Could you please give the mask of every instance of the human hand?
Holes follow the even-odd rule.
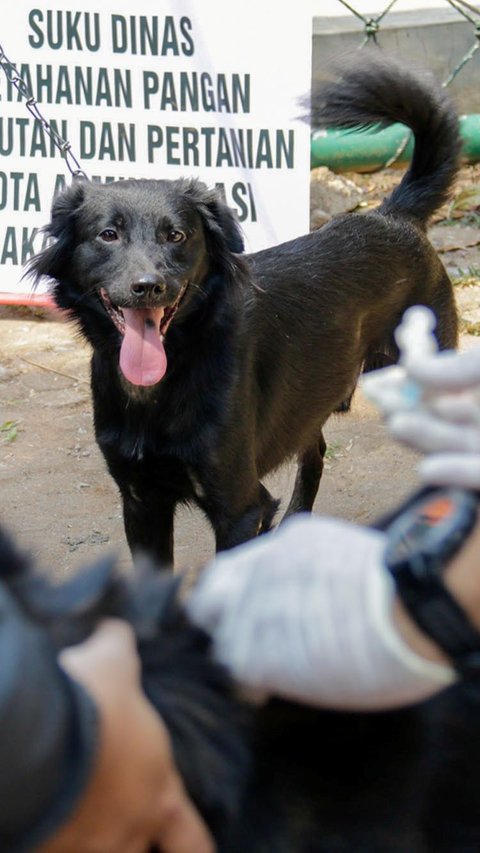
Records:
[[[185,604],[191,619],[212,634],[215,656],[227,666],[240,684],[255,691],[258,699],[276,695],[310,704],[348,710],[378,710],[418,701],[431,695],[455,679],[451,668],[421,657],[402,639],[408,632],[398,630],[393,611],[395,592],[394,584],[383,563],[385,538],[383,533],[334,519],[305,516],[292,519],[275,531],[219,556],[204,571]]]
[[[410,361],[407,367],[408,378],[419,385],[422,393],[422,407],[395,413],[387,420],[390,431],[395,438],[426,454],[426,458],[419,464],[419,472],[422,483],[434,485],[448,485],[470,489],[480,489],[480,347],[459,353],[447,351],[414,361]]]
[[[214,844],[194,807],[189,800],[174,764],[168,733],[154,709],[143,694],[140,681],[140,662],[136,651],[134,635],[127,623],[116,619],[105,619],[87,641],[61,652],[60,663],[70,677],[81,683],[95,701],[100,716],[100,733],[95,765],[83,796],[71,816],[52,838],[38,848],[38,853],[143,853],[154,849],[167,853],[214,853]]]

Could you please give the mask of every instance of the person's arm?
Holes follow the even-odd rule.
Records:
[[[173,759],[168,732],[154,709],[144,696],[140,681],[140,665],[132,629],[124,621],[111,619],[103,621],[92,637],[82,644],[64,651],[61,656],[61,664],[76,681],[83,684],[95,700],[99,714],[99,739],[91,775],[85,790],[72,813],[51,839],[38,848],[38,853],[119,853],[143,853],[157,848],[165,853],[214,853],[213,841],[187,795]]]
[[[121,620],[105,620],[88,640],[61,653],[61,667],[45,634],[25,617],[5,587],[0,583],[0,848],[3,853],[91,853],[130,853],[146,851],[157,845],[164,853],[212,853],[214,847],[211,838],[187,796],[172,758],[168,733],[142,691],[139,674],[140,665],[131,628]]]
[[[473,531],[464,544],[451,560],[446,568],[442,578],[443,583],[466,614],[471,624],[480,632],[480,519]],[[422,632],[397,598],[394,607],[394,621],[398,631],[412,649],[428,660],[441,663],[448,663],[446,656],[431,639]]]
[[[213,635],[215,655],[226,664],[240,683],[260,699],[275,695],[315,705],[346,710],[382,710],[422,701],[452,684],[458,678],[452,663],[403,606],[385,562],[386,534],[333,518],[306,517],[293,519],[277,531],[220,556],[207,567],[186,603],[192,619]],[[480,629],[480,522],[447,566],[441,579],[476,628]]]
[[[346,710],[383,710],[423,700],[456,681],[455,671],[422,634],[399,604],[393,579],[385,566],[386,537],[384,533],[333,518],[304,516],[289,520],[276,531],[220,556],[206,568],[187,599],[187,607],[192,619],[213,635],[215,655],[227,666],[238,681],[261,698],[275,695],[315,705]]]
[[[461,549],[451,561],[444,575],[444,583],[467,614],[472,624],[480,631],[480,521]]]

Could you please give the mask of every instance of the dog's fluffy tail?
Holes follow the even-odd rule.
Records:
[[[375,55],[363,53],[361,59],[349,65],[338,80],[328,83],[312,93],[312,126],[355,128],[366,128],[378,123],[382,128],[398,122],[410,128],[414,136],[414,151],[410,167],[399,184],[379,208],[379,212],[386,214],[402,214],[426,225],[429,218],[447,199],[459,167],[461,143],[457,114],[445,91],[426,76],[415,74],[391,61]]]

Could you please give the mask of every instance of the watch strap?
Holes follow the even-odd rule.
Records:
[[[390,570],[394,578],[401,601],[415,622],[449,657],[457,670],[464,676],[474,671],[480,676],[480,632],[471,622],[467,614],[444,585],[441,579],[442,567],[435,571],[432,566],[415,566],[415,572],[411,565],[405,563]],[[417,555],[416,559],[422,562],[422,555]]]

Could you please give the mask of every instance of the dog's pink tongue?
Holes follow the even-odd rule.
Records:
[[[146,309],[140,309],[122,308],[125,322],[125,332],[120,353],[120,368],[129,382],[136,385],[147,386],[155,384],[163,378],[167,368],[167,360],[164,348],[160,336],[160,323],[164,313],[164,308]]]

